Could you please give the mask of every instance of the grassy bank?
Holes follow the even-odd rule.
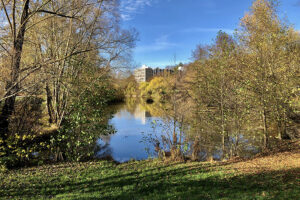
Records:
[[[182,199],[300,199],[300,150],[297,148],[291,151],[285,152],[280,152],[272,155],[262,156],[245,161],[241,160],[236,160],[225,162],[201,163],[197,162],[177,163],[166,163],[156,160],[140,161],[118,164],[106,161],[79,163],[67,163],[15,170],[0,174],[0,197],[3,199],[43,199],[47,198],[64,199]]]

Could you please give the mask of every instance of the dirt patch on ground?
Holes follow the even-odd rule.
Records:
[[[283,143],[278,146],[276,150],[272,149],[271,151],[267,151],[251,159],[247,160],[241,160],[237,159],[235,160],[229,161],[230,164],[225,165],[226,169],[228,167],[236,173],[243,174],[255,174],[273,171],[277,171],[281,170],[283,171],[293,169],[299,169],[294,171],[296,176],[300,177],[300,140],[296,141],[291,141]]]

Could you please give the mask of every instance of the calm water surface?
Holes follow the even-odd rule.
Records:
[[[104,148],[97,152],[97,156],[99,157],[108,155],[112,156],[115,161],[124,162],[133,159],[139,160],[146,159],[150,156],[148,151],[153,152],[154,147],[148,143],[142,138],[147,135],[153,133],[153,120],[159,121],[161,119],[158,117],[152,117],[149,112],[144,109],[141,105],[137,105],[133,111],[129,111],[127,105],[119,105],[119,108],[117,112],[109,122],[114,128],[117,131],[113,134],[107,136],[103,136],[99,139],[97,143]]]
[[[95,156],[100,157],[110,156],[115,160],[119,162],[125,162],[131,159],[140,160],[149,158],[149,156],[155,157],[154,144],[148,141],[150,135],[160,138],[162,135],[166,134],[164,121],[157,111],[158,108],[152,109],[148,109],[156,105],[147,105],[147,106],[137,103],[129,106],[126,104],[121,104],[114,107],[115,111],[116,111],[109,123],[114,127],[115,133],[107,136],[103,136],[97,140],[98,150]],[[259,152],[261,150],[262,142],[262,138],[258,135],[247,137],[241,134],[236,137],[231,137],[226,145],[229,154],[234,150],[237,152],[234,154],[242,157],[248,157]],[[221,146],[222,137],[218,134],[213,135],[207,135],[201,144],[201,150],[199,153],[199,159],[204,161],[209,159],[220,160],[223,153]],[[156,125],[152,122],[157,121]],[[156,112],[152,111],[156,109]]]

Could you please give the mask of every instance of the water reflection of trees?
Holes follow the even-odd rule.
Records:
[[[125,104],[119,105],[120,106],[131,114],[135,116],[136,112],[143,112],[146,117],[161,117],[169,114],[165,111],[170,107],[170,104],[166,103],[156,102],[151,103],[147,103],[144,99],[132,98],[127,98]]]
[[[152,150],[159,141],[161,151],[170,152],[175,145],[182,153],[194,160],[199,160],[204,161],[229,159],[233,157],[248,157],[260,151],[263,145],[263,140],[261,131],[261,127],[257,126],[257,120],[249,114],[241,117],[241,113],[226,113],[227,117],[223,127],[220,124],[221,119],[217,109],[210,107],[197,108],[193,103],[188,100],[177,102],[176,116],[174,113],[173,105],[167,102],[165,103],[156,102],[149,104],[144,101],[137,99],[128,99],[125,104],[112,105],[109,112],[115,114],[123,110],[128,112],[133,116],[142,120],[151,117],[160,120],[151,125],[154,133],[148,136],[148,145],[152,145]],[[101,146],[101,152],[111,152],[109,145],[110,135],[101,137],[105,144]]]
[[[254,119],[251,121],[246,118],[237,118],[234,113],[227,113],[227,118],[223,126],[221,126],[221,120],[218,111],[213,108],[204,108],[193,113],[186,121],[189,125],[189,127],[186,131],[187,136],[192,143],[191,155],[192,159],[209,160],[218,160],[229,159],[233,157],[248,157],[258,152],[262,148],[263,144],[262,138],[260,130],[254,129],[257,123]]]
[[[257,127],[257,119],[244,117],[240,118],[233,113],[227,113],[228,117],[223,127],[220,126],[220,118],[215,108],[204,108],[195,112],[194,108],[191,102],[185,101],[178,104],[177,119],[174,126],[174,115],[171,104],[167,103],[156,103],[148,104],[142,101],[141,100],[139,105],[135,104],[135,106],[139,106],[150,113],[151,116],[160,117],[162,123],[157,123],[156,126],[160,126],[160,130],[164,133],[156,134],[161,136],[151,140],[154,146],[157,139],[164,151],[170,151],[174,142],[174,137],[172,134],[175,126],[177,145],[179,149],[194,160],[218,160],[229,159],[233,157],[248,157],[260,151],[263,146],[263,140],[260,127]],[[222,134],[222,128],[224,128],[224,134]]]

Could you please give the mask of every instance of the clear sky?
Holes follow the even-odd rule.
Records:
[[[174,64],[174,56],[177,63],[181,62],[185,63],[190,61],[192,50],[199,44],[210,44],[215,37],[218,31],[222,30],[230,34],[237,28],[240,20],[249,9],[253,1],[251,0],[121,0],[121,9],[122,25],[126,28],[134,27],[139,33],[139,40],[133,54],[134,61],[139,65],[145,64],[152,67],[163,67]],[[300,31],[300,0],[281,0],[280,5],[280,17],[288,19],[289,23],[293,24],[296,29]]]

